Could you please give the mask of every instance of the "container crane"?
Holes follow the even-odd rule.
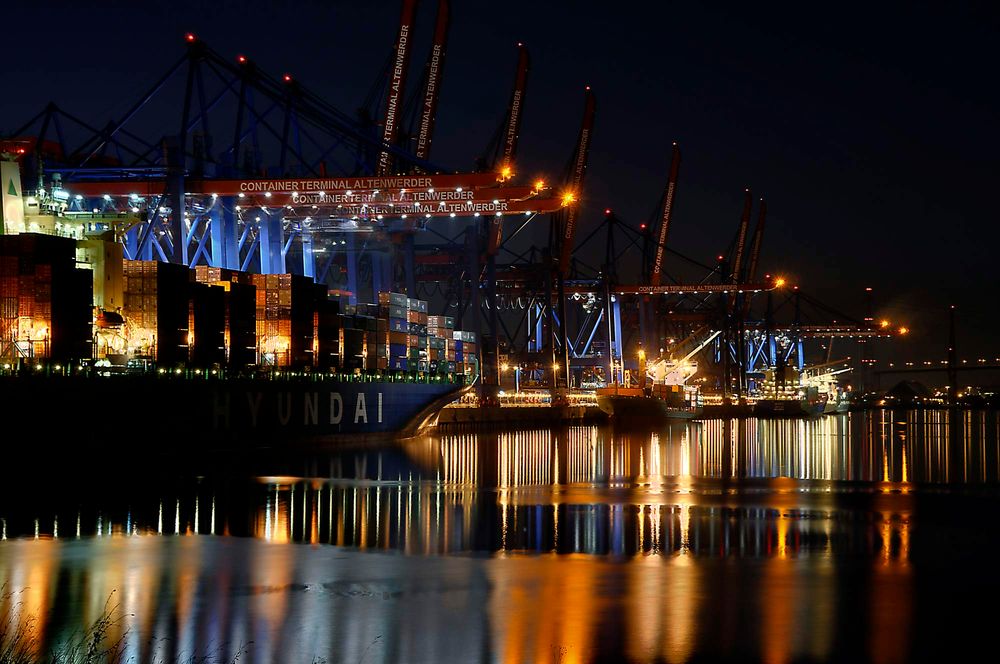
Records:
[[[432,145],[436,113],[444,66],[450,23],[450,0],[439,0],[434,36],[424,69],[421,92],[416,117],[417,126],[415,144],[415,155],[421,155],[417,158],[426,162],[429,157]],[[416,283],[414,277],[415,245],[412,233],[395,232],[391,236],[393,243],[401,246],[403,250],[396,255],[398,265],[394,272],[403,274],[405,282],[402,287],[409,293],[416,293]],[[418,173],[428,171],[415,164],[411,171]],[[410,118],[409,135],[414,135],[413,127],[414,118]]]
[[[724,385],[730,386],[730,351],[737,365],[737,395],[742,400],[746,379],[745,350],[743,340],[745,333],[744,301],[749,300],[748,296],[740,296],[735,291],[727,297],[720,299],[721,315],[724,332],[721,337],[721,343],[724,360]],[[737,284],[741,282],[746,241],[752,210],[752,195],[750,189],[746,187],[743,208],[734,245],[731,251],[728,269],[725,263],[720,263],[720,275],[723,283]]]

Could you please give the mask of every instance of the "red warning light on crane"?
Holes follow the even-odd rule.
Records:
[[[192,33],[186,33],[185,38],[187,42],[193,42],[196,40],[196,36]]]
[[[242,55],[238,55],[237,60],[240,64],[244,64],[248,61],[247,60],[246,56]]]
[[[289,74],[284,74],[283,76],[283,80],[286,82],[291,82],[292,80],[292,76]]]

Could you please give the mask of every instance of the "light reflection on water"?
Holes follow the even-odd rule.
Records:
[[[953,428],[948,411],[878,412],[813,419],[683,423],[643,432],[591,427],[439,434],[384,448],[306,455],[280,467],[172,476],[92,497],[80,487],[44,501],[4,494],[0,507],[5,542],[0,543],[0,615],[34,630],[33,655],[40,656],[110,610],[117,619],[106,634],[139,662],[213,654],[225,662],[250,641],[239,661],[502,661],[685,660],[694,656],[746,657],[771,661],[843,659],[898,661],[942,647],[922,642],[943,622],[973,643],[976,615],[953,601],[971,573],[977,584],[998,585],[991,561],[1000,462],[996,412],[963,411]]]

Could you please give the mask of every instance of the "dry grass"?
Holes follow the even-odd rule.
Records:
[[[0,626],[0,664],[120,664],[136,661],[134,656],[128,656],[126,651],[127,629],[114,641],[109,641],[109,634],[117,628],[126,616],[120,615],[112,593],[107,600],[101,615],[86,629],[75,635],[51,653],[41,653],[42,645],[36,632],[37,616],[31,616],[15,621],[16,610],[8,611]],[[177,664],[237,664],[243,655],[247,653],[252,642],[241,645],[233,656],[220,652],[174,659]],[[19,595],[25,591],[9,592],[4,585],[0,590],[0,605],[5,604],[15,609],[24,605]],[[151,661],[162,664],[167,661],[155,655],[160,644],[153,644]]]

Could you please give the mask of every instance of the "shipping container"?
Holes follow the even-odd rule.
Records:
[[[339,339],[341,324],[341,317],[339,313],[339,302],[321,298],[317,306],[317,366],[326,369],[340,367]]]
[[[388,292],[383,292],[379,294],[379,303],[391,305],[397,307],[407,308],[408,304],[408,297],[404,294]]]
[[[408,313],[407,308],[393,305],[380,305],[379,312],[380,317],[389,318],[406,319]]]
[[[342,330],[343,342],[343,349],[342,364],[343,368],[349,370],[364,368],[364,356],[363,352],[364,344],[364,331],[354,329],[346,328]]]
[[[223,366],[226,361],[226,292],[223,288],[200,283],[191,284],[191,294],[193,317],[189,338],[191,363],[198,367]]]
[[[226,293],[228,348],[228,365],[235,369],[243,369],[257,362],[257,322],[255,302],[256,298],[256,287],[247,283],[233,282]]]

